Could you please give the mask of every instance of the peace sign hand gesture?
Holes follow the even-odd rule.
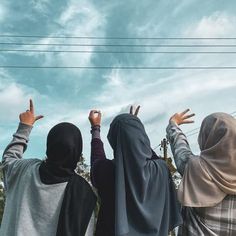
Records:
[[[44,117],[42,115],[36,116],[35,117],[34,111],[34,107],[33,102],[30,98],[30,103],[29,110],[27,110],[27,111],[20,114],[19,116],[20,122],[25,124],[28,125],[32,126],[35,122],[36,121]]]
[[[170,121],[171,121],[178,125],[185,124],[194,123],[194,121],[189,119],[194,116],[196,115],[194,113],[190,114],[189,113],[190,109],[186,109],[186,110],[180,113],[177,113],[173,115],[170,119]]]
[[[140,107],[140,104],[135,110],[136,111],[132,111],[135,109],[134,108],[132,105],[130,108],[130,113],[131,115],[138,116],[139,111]]]

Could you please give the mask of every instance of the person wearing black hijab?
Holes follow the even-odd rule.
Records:
[[[131,114],[123,114],[119,115],[112,121],[108,135],[109,142],[113,150],[114,156],[113,160],[106,159],[102,142],[99,135],[101,119],[101,113],[97,111],[91,111],[89,118],[92,125],[91,175],[93,185],[97,188],[101,201],[101,206],[98,218],[96,236],[143,236],[147,235],[152,236],[167,236],[169,231],[181,224],[182,220],[180,212],[180,206],[177,201],[175,190],[169,170],[164,160],[158,157],[151,148],[149,139],[145,131],[143,124],[137,116],[137,110],[133,116],[131,108]]]
[[[96,197],[88,183],[80,176],[75,173],[75,169],[82,153],[82,138],[80,130],[73,124],[63,122],[53,127],[50,131],[47,138],[47,159],[44,161],[37,159],[23,159],[23,154],[27,147],[30,133],[34,123],[43,116],[34,116],[34,110],[33,103],[30,99],[30,109],[20,115],[20,123],[17,132],[13,135],[13,139],[4,152],[3,157],[3,161],[4,183],[6,191],[6,202],[2,224],[1,223],[0,235],[5,236],[21,236],[25,235],[40,236],[84,236],[94,208],[96,203]]]
[[[96,198],[88,183],[80,176],[74,172],[80,159],[82,152],[82,136],[80,131],[74,124],[64,122],[56,125],[50,131],[47,138],[47,152],[46,150],[47,160],[40,165],[39,170],[41,181],[45,184],[56,184],[66,182],[68,182],[65,191],[60,213],[56,236],[79,236],[85,235],[86,230],[96,202]]]

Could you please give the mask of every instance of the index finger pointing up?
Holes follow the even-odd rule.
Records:
[[[30,99],[30,112],[34,114],[34,107],[32,99]]]

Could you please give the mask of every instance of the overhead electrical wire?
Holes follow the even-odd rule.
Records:
[[[46,53],[90,53],[113,54],[236,54],[236,51],[115,51],[87,50],[55,50],[27,49],[0,49],[0,52],[19,52]]]
[[[127,40],[236,40],[236,37],[132,37],[112,36],[86,36],[66,35],[17,35],[5,34],[1,34],[0,37],[7,38],[40,38],[59,39],[109,39]]]
[[[120,69],[129,70],[133,69],[140,70],[235,70],[236,66],[232,65],[232,66],[188,66],[142,66],[136,65],[132,66],[120,65],[108,66],[106,65],[96,66],[47,66],[27,65],[0,65],[0,68],[17,69]],[[141,51],[125,50],[121,51],[115,50],[75,50],[53,49],[47,49],[7,48],[1,48],[0,52],[12,52],[45,53],[98,53],[109,54],[107,53],[116,54],[160,54],[236,54],[236,51],[168,51]],[[236,47],[236,44],[116,44],[98,44],[90,43],[92,44],[84,43],[47,43],[13,42],[0,42],[0,45],[29,46],[51,46],[72,47],[70,46],[83,47],[91,46],[98,47],[133,47],[131,48],[140,47],[144,48],[149,47],[164,47],[179,48],[186,47],[191,48],[198,47],[206,47],[210,48],[215,47]],[[152,37],[150,38],[146,37],[142,38],[130,37],[107,37],[85,36],[51,36],[29,35],[0,35],[0,38],[56,38],[80,38],[103,39],[172,39],[236,39],[236,38],[202,38],[172,37],[174,38],[168,37]]]
[[[21,65],[0,65],[0,68],[15,69],[113,69],[132,70],[181,70],[235,70],[236,66],[185,66],[177,67],[173,66],[161,67],[155,66],[151,67],[147,66],[35,66],[31,65],[27,66]]]
[[[236,44],[126,44],[116,44],[82,43],[41,43],[19,42],[0,42],[2,46],[8,45],[19,46],[49,46],[72,47],[115,47],[148,48],[146,47],[154,48],[232,48],[236,47]],[[129,70],[133,69],[140,70],[235,70],[236,66],[181,66],[177,67],[173,66],[102,66],[55,66],[13,65],[0,65],[0,68],[15,69],[120,69]],[[41,53],[86,53],[117,54],[236,54],[236,51],[137,51],[97,50],[61,50],[31,49],[0,48],[0,52],[18,52]],[[189,40],[236,40],[236,37],[111,37],[91,36],[55,35],[48,36],[44,35],[19,35],[1,34],[0,38],[14,38],[32,38],[55,39],[83,39],[106,40],[178,40],[182,41]],[[189,137],[198,134],[200,127],[198,127],[185,133],[187,137]],[[236,114],[236,111],[230,114]],[[160,146],[158,146],[153,149],[155,149]]]
[[[86,46],[95,47],[172,47],[183,47],[187,48],[200,47],[211,47],[209,48],[216,47],[236,47],[236,44],[94,44],[74,43],[35,43],[15,42],[0,42],[0,45],[10,45],[29,46],[63,46],[70,47],[68,46],[79,47],[88,47]]]
[[[198,133],[201,127],[197,127],[197,128],[190,130],[186,132],[185,133],[186,137],[189,137],[194,135]],[[228,114],[231,115],[234,117],[235,117],[236,113],[236,111],[233,112]]]

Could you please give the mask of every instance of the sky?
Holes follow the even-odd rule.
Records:
[[[24,158],[44,158],[47,133],[55,124],[64,121],[72,122],[77,125],[82,131],[84,142],[84,155],[88,163],[90,152],[90,125],[87,118],[90,109],[100,109],[103,115],[102,129],[102,137],[108,158],[112,158],[112,151],[106,138],[110,123],[116,115],[128,111],[130,105],[141,105],[139,117],[143,122],[154,149],[165,136],[165,130],[171,115],[187,108],[191,109],[196,115],[194,124],[182,126],[185,133],[199,127],[203,118],[213,112],[220,111],[230,113],[236,112],[236,70],[196,70],[191,69],[183,70],[176,69],[168,70],[139,70],[135,69],[125,70],[121,66],[162,67],[236,66],[236,54],[210,54],[184,53],[165,54],[143,53],[95,53],[99,50],[104,51],[185,51],[189,52],[208,51],[236,51],[235,47],[189,47],[179,48],[140,47],[99,46],[95,45],[121,44],[138,45],[162,44],[193,45],[236,44],[236,40],[212,39],[200,39],[204,38],[219,38],[236,37],[236,2],[232,0],[224,1],[180,0],[149,0],[109,1],[101,0],[97,1],[87,0],[28,0],[22,1],[0,0],[0,49],[32,50],[86,50],[90,53],[77,53],[55,52],[50,53],[28,52],[14,52],[0,51],[0,155],[9,142],[18,125],[19,120],[18,115],[28,108],[28,101],[31,97],[34,101],[36,113],[44,115],[44,119],[35,123],[30,139],[29,145]],[[77,66],[92,67],[107,66],[112,68],[104,69],[47,69],[27,69],[1,68],[10,65],[37,66],[59,66],[66,67]],[[197,132],[192,132],[189,142],[193,151],[198,153]],[[18,35],[45,36],[40,38],[26,38],[2,37],[2,35]],[[100,37],[103,39],[82,38],[49,38],[53,36],[58,37],[67,36]],[[8,45],[2,43],[15,43],[19,43],[44,44],[42,45]],[[139,39],[142,38],[201,38],[184,40],[178,39]],[[50,44],[86,44],[89,46],[63,46]],[[133,39],[108,39],[113,37],[118,38],[135,38]],[[159,153],[159,147],[155,150]]]

